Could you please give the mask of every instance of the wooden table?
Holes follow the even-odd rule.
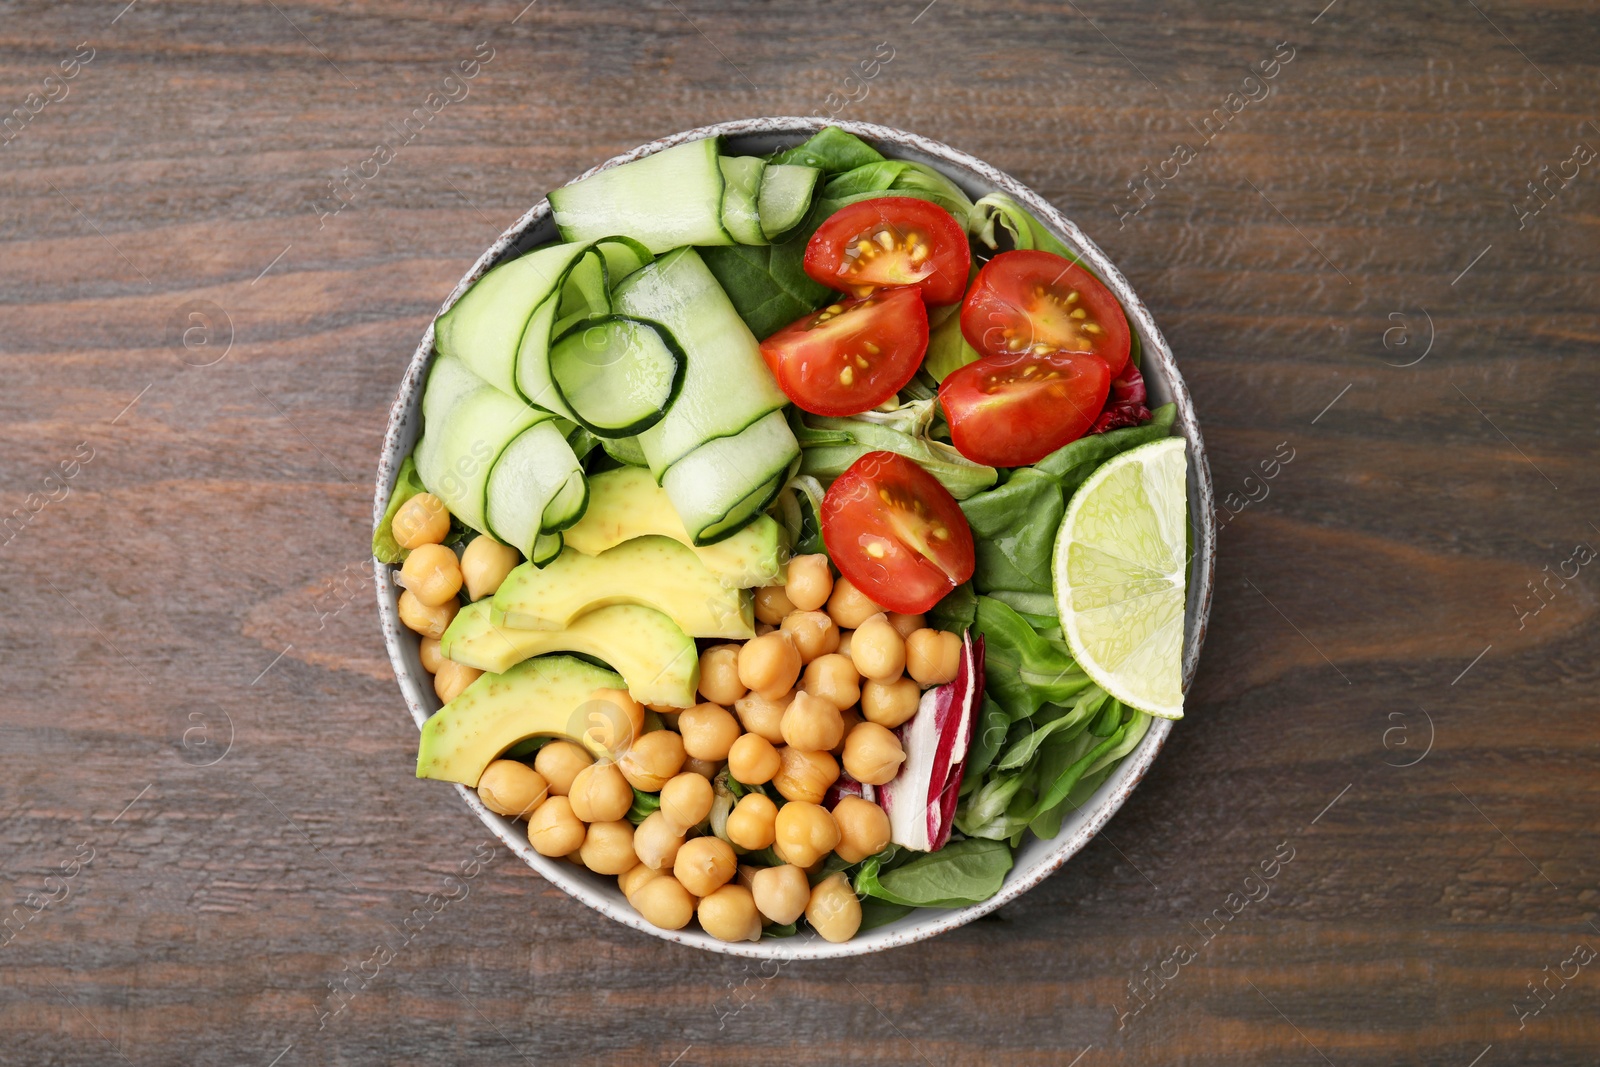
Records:
[[[11,918],[0,958],[0,1064],[790,1063],[1372,1065],[1589,1064],[1600,1058],[1600,949],[1595,592],[1598,245],[1596,11],[1585,3],[1162,3],[633,4],[511,1],[119,3],[8,4],[4,17],[0,206],[5,611],[0,612],[0,868]],[[991,160],[1059,203],[1121,265],[1167,332],[1198,403],[1226,520],[1211,633],[1186,720],[1120,816],[1065,869],[997,915],[929,943],[858,961],[761,968],[642,937],[565,898],[504,852],[471,867],[485,830],[448,791],[410,777],[415,741],[379,641],[366,552],[374,459],[399,374],[430,315],[479,250],[544,191],[604,157],[661,134],[729,117],[816,112],[914,129]],[[875,53],[892,56],[866,84],[845,79]],[[444,81],[476,49],[477,77]]]

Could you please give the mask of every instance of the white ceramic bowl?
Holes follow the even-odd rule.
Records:
[[[625,925],[666,940],[731,955],[779,960],[831,958],[864,954],[929,938],[987,914],[1033,887],[1080,850],[1117,811],[1151,765],[1174,724],[1156,718],[1137,749],[1127,757],[1080,811],[1066,819],[1054,840],[1026,840],[1016,852],[1015,863],[999,892],[986,902],[960,909],[923,909],[838,945],[810,935],[733,944],[720,942],[698,930],[664,931],[645,922],[622,897],[614,878],[595,875],[568,862],[541,857],[528,846],[524,826],[486,810],[474,791],[457,785],[460,796],[495,835],[540,874],[578,900]],[[1185,622],[1184,679],[1186,689],[1197,665],[1211,602],[1215,537],[1213,494],[1209,468],[1191,400],[1167,344],[1142,301],[1105,254],[1053,206],[1015,179],[971,156],[934,141],[891,128],[855,122],[832,122],[871,143],[886,156],[919,161],[940,170],[975,199],[995,190],[1010,194],[1075,251],[1117,295],[1143,345],[1143,369],[1152,407],[1172,400],[1178,405],[1174,432],[1189,440],[1189,502],[1194,551]],[[409,454],[419,434],[421,397],[434,343],[431,324],[411,359],[391,411],[377,473],[374,522],[382,518],[402,460]],[[643,145],[594,169],[609,168],[691,140],[722,134],[734,154],[764,154],[799,142],[827,124],[816,118],[743,119],[690,130]],[[398,590],[389,567],[377,565],[377,597],[386,644],[408,710],[419,728],[439,706],[430,677],[420,664],[417,636],[400,624],[397,613]],[[505,231],[464,276],[439,310],[449,308],[490,266],[557,238],[547,200],[542,200]]]

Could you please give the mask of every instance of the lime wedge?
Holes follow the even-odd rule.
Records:
[[[1123,703],[1159,717],[1182,718],[1182,661],[1185,606],[1186,536],[1186,441],[1175,437],[1140,446],[1109,460],[1078,489],[1068,506],[1054,549],[1053,581],[1063,629],[1073,655],[1093,681]]]

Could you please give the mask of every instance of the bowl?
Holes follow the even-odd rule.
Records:
[[[1143,346],[1143,370],[1152,406],[1172,401],[1178,406],[1174,432],[1189,441],[1188,499],[1194,551],[1187,591],[1183,669],[1186,690],[1196,669],[1211,602],[1215,537],[1213,491],[1209,468],[1191,399],[1167,344],[1141,299],[1102,251],[1056,208],[1017,180],[970,155],[918,135],[879,125],[798,117],[774,117],[723,122],[664,137],[609,160],[579,178],[692,140],[721,135],[736,154],[764,154],[798,142],[830,124],[863,138],[888,157],[919,161],[947,175],[973,199],[995,191],[1007,192],[1074,251],[1115,292]],[[1048,841],[1029,838],[1016,850],[1015,863],[999,892],[987,901],[959,909],[923,909],[837,945],[810,935],[725,944],[696,929],[669,931],[650,926],[624,899],[613,878],[596,875],[564,860],[542,857],[529,847],[524,825],[490,812],[471,789],[456,785],[461,798],[505,845],[541,875],[584,904],[627,926],[671,942],[735,956],[783,960],[818,959],[860,955],[924,940],[990,913],[1039,883],[1081,849],[1118,810],[1149,769],[1172,728],[1172,721],[1156,718],[1142,740],[1079,811],[1065,820],[1057,837]],[[433,347],[433,328],[430,323],[412,357],[391,410],[377,470],[374,523],[382,518],[399,469],[420,434],[420,402]],[[439,706],[430,678],[420,663],[418,637],[399,622],[397,608],[398,589],[388,566],[376,565],[378,606],[387,649],[407,707],[418,729]],[[477,260],[439,309],[443,312],[492,266],[557,238],[547,199],[542,200],[513,223]]]

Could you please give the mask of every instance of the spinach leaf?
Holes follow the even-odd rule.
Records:
[[[409,553],[397,543],[392,532],[392,520],[400,507],[414,496],[426,491],[418,474],[413,459],[408,455],[403,461],[397,474],[395,486],[384,515],[374,532],[372,540],[372,555],[382,563],[391,564],[403,561]]]
[[[990,597],[980,595],[977,599],[976,628],[985,639],[986,690],[1008,713],[1013,721],[1031,716],[1045,703],[1064,703],[1093,684],[1065,650],[1042,637],[1010,607]]]
[[[1054,542],[1064,514],[1065,500],[1056,478],[1035,468],[1017,469],[1003,485],[963,500],[961,507],[973,531],[976,548],[975,586],[981,590],[1002,589],[1044,594],[1052,592],[1051,565]]]
[[[868,930],[886,925],[914,911],[914,907],[890,902],[872,897],[861,900],[862,918],[859,930]]]
[[[965,193],[948,178],[929,166],[916,162],[900,160],[884,160],[880,162],[861,166],[830,178],[822,189],[818,200],[828,208],[829,214],[848,204],[878,196],[892,195],[917,197],[937,204],[956,217],[958,222],[965,219],[972,206]]]
[[[857,876],[855,886],[859,893],[897,904],[914,907],[959,907],[987,900],[998,891],[1013,863],[1011,848],[1000,841],[974,838],[952,842],[938,851],[919,855],[885,872],[865,861]]]
[[[1036,629],[1059,628],[1058,606],[1053,595],[1049,594],[999,589],[984,593],[1003,602],[1014,609]]]
[[[977,603],[971,583],[967,582],[958,586],[938,602],[927,614],[926,619],[930,627],[955,633],[960,635],[975,624]]]
[[[805,275],[802,265],[805,248],[812,233],[822,220],[812,213],[794,236],[784,242],[763,246],[738,245],[700,248],[699,253],[742,318],[756,336],[764,339],[825,303],[832,292]]]
[[[1154,410],[1150,422],[1140,426],[1124,428],[1083,437],[1049,454],[1033,468],[1055,477],[1068,494],[1082,484],[1094,470],[1111,457],[1137,446],[1169,436],[1176,413],[1176,404],[1169,403]]]
[[[839,128],[830,126],[825,128],[800,145],[777,154],[770,161],[777,164],[797,164],[819,168],[826,174],[834,174],[883,161],[884,157],[859,138]]]
[[[762,938],[781,938],[794,936],[799,931],[796,922],[782,925],[770,925],[763,928],[762,933]]]

